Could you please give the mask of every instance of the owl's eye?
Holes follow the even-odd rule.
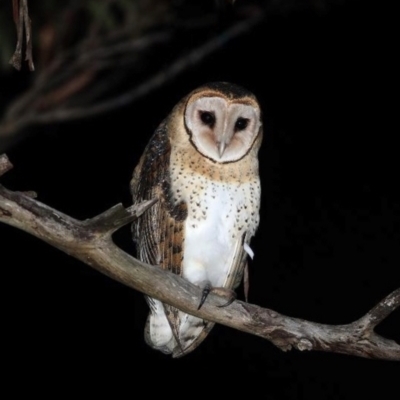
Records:
[[[235,132],[245,130],[247,128],[249,120],[245,118],[239,117],[236,122],[235,125]]]
[[[213,112],[205,111],[200,111],[200,118],[203,123],[211,128],[215,125],[215,115]]]

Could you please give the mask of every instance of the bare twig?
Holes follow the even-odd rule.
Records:
[[[400,288],[390,294],[372,309],[364,316],[359,320],[354,323],[360,327],[360,328],[366,331],[371,331],[389,315],[397,308],[400,307]]]
[[[32,52],[32,42],[31,21],[29,15],[28,4],[27,0],[13,0],[13,11],[14,21],[16,25],[17,33],[17,42],[16,49],[10,61],[11,65],[18,70],[22,69],[21,68],[22,56],[23,34],[25,29],[26,50],[25,59],[28,63],[29,70],[34,71],[35,69],[33,61]]]
[[[8,171],[13,168],[13,166],[6,155],[0,155],[0,176],[1,176]]]
[[[18,70],[22,69],[21,68],[22,52],[23,28],[23,9],[19,7],[19,0],[13,0],[13,16],[17,31],[17,40],[16,49],[10,61],[11,65]]]
[[[30,71],[34,71],[35,69],[33,61],[32,50],[32,37],[31,24],[31,20],[29,16],[28,5],[27,0],[22,0],[23,7],[24,11],[24,25],[25,29],[26,45],[26,55],[25,59],[28,63],[29,69]]]
[[[115,206],[101,214],[84,222],[87,229],[99,232],[106,234],[111,234],[123,226],[135,219],[139,216],[150,207],[155,204],[158,200],[154,199],[153,200],[145,201],[137,205],[134,205],[126,209],[118,205]]]
[[[187,313],[265,338],[284,351],[294,348],[301,350],[314,350],[347,354],[368,358],[375,358],[400,361],[400,345],[373,332],[373,328],[394,310],[400,306],[400,288],[394,291],[358,321],[349,324],[332,326],[284,316],[274,311],[236,300],[226,308],[217,307],[227,302],[212,293],[202,308],[198,310],[198,306],[201,290],[187,281],[158,267],[145,264],[132,257],[113,244],[111,237],[112,232],[131,221],[153,204],[155,200],[143,204],[135,205],[126,210],[120,204],[94,218],[84,221],[78,221],[23,194],[10,191],[0,185],[0,221],[23,230],[64,251],[112,278],[126,285],[178,308]],[[5,155],[0,157],[0,176],[12,167]]]

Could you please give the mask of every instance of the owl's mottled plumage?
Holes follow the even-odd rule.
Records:
[[[143,261],[166,269],[203,288],[207,284],[228,289],[236,288],[242,279],[251,237],[255,234],[259,221],[260,188],[257,153],[262,139],[262,130],[259,105],[253,94],[242,88],[228,83],[214,83],[200,87],[181,100],[157,129],[146,148],[134,173],[131,185],[134,202],[157,198],[158,202],[138,219],[133,226],[134,238],[137,244],[138,257]],[[145,331],[145,338],[149,345],[165,353],[171,353],[177,358],[195,349],[205,338],[214,324],[182,312],[155,299],[148,298],[150,312]]]

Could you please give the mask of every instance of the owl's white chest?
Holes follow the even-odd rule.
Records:
[[[200,175],[191,178],[192,184],[186,185],[182,191],[182,198],[188,205],[188,214],[185,224],[185,233],[183,267],[183,277],[193,283],[201,285],[207,280],[214,286],[222,286],[229,271],[237,242],[245,235],[248,241],[253,236],[258,225],[259,219],[259,210],[260,192],[258,179],[244,183],[230,183],[211,181]]]

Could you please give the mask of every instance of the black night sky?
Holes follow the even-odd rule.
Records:
[[[262,187],[261,225],[252,244],[256,259],[250,264],[250,302],[295,317],[331,324],[349,323],[359,318],[385,296],[400,286],[400,217],[398,124],[393,103],[398,94],[393,82],[398,76],[395,41],[390,30],[389,11],[360,1],[345,1],[322,12],[312,10],[272,16],[252,32],[228,43],[225,48],[139,101],[117,111],[93,119],[33,128],[33,132],[6,152],[15,168],[1,178],[1,184],[12,190],[35,190],[38,194],[38,200],[78,219],[89,218],[120,202],[130,206],[129,183],[133,169],[153,131],[180,98],[203,83],[223,80],[242,85],[256,94],[263,108],[264,140],[259,156]],[[176,360],[154,351],[144,343],[143,330],[148,310],[142,294],[113,281],[78,261],[26,234],[8,226],[0,225],[2,285],[2,367],[16,394],[24,386],[33,394],[81,393],[81,387],[94,394],[110,388],[137,396],[137,391],[155,394],[165,392],[181,397],[189,387],[205,399],[216,393],[272,399],[356,399],[365,397],[386,399],[394,397],[400,375],[399,363],[364,359],[336,354],[295,351],[284,353],[265,340],[222,326],[216,326],[200,347],[188,356]],[[27,71],[0,76],[2,106],[15,95],[14,88],[29,75]],[[399,309],[377,328],[378,332],[400,342],[400,314]],[[115,235],[115,242],[130,253],[135,254],[127,226]],[[243,290],[239,287],[238,297],[243,300]]]

